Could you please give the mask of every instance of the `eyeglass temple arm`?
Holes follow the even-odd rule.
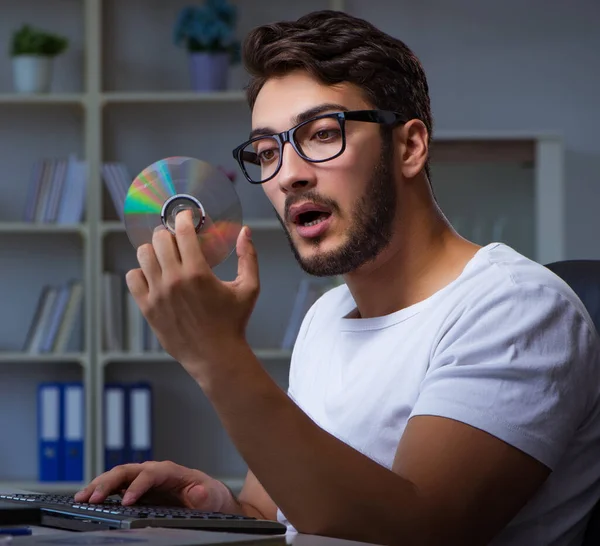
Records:
[[[346,120],[355,121],[361,121],[386,124],[394,124],[400,122],[406,122],[405,118],[400,114],[396,112],[385,110],[364,110],[360,111],[345,112],[344,116]]]

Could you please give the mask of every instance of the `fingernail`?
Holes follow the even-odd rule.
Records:
[[[133,503],[135,500],[135,495],[130,492],[126,492],[122,500],[122,504],[126,504]]]
[[[246,226],[245,229],[245,234],[248,239],[251,239],[252,237],[252,235],[250,227]]]
[[[94,502],[101,499],[103,495],[102,494],[102,489],[103,488],[100,487],[96,488],[90,497],[90,502]]]

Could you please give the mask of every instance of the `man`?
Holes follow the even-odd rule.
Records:
[[[165,461],[120,466],[96,478],[76,498],[97,503],[113,492],[123,492],[125,505],[141,498],[283,521],[298,531],[385,544],[580,544],[587,516],[600,493],[600,399],[600,355],[598,336],[581,302],[558,277],[501,243],[478,246],[457,235],[438,207],[429,184],[428,154],[432,127],[427,82],[419,61],[403,43],[346,14],[326,11],[254,30],[245,41],[245,63],[252,77],[248,92],[253,127],[250,140],[233,151],[248,181],[262,185],[280,219],[299,263],[311,275],[343,275],[346,284],[327,293],[311,308],[303,322],[292,356],[289,394],[278,389],[253,354],[244,336],[259,290],[257,257],[247,228],[237,240],[238,276],[233,282],[220,282],[204,260],[189,217],[178,215],[175,238],[163,231],[137,253],[141,268],[128,273],[128,287],[165,348],[204,390],[250,470],[238,499],[223,484],[200,472]]]

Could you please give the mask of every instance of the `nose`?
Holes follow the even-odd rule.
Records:
[[[304,160],[297,154],[290,142],[284,143],[282,154],[282,165],[277,177],[280,189],[285,193],[312,188],[316,183],[316,175],[314,167],[311,163]]]

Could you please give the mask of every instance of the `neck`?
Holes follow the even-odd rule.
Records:
[[[429,297],[457,278],[469,261],[480,247],[464,239],[454,231],[435,202],[427,181],[423,179],[408,186],[402,194],[401,203],[396,217],[393,236],[388,246],[375,260],[344,276],[345,281],[358,307],[352,316],[366,318],[386,315],[417,303]]]

